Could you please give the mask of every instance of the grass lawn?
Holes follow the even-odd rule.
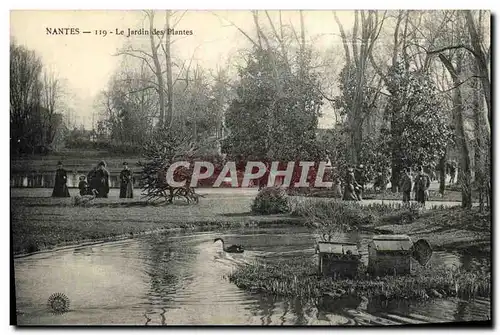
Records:
[[[51,189],[11,189],[11,223],[13,239],[13,250],[15,254],[30,252],[87,241],[99,241],[121,237],[130,237],[141,233],[169,229],[222,229],[252,226],[281,225],[303,225],[319,218],[325,222],[347,222],[365,229],[371,229],[398,234],[408,234],[413,238],[425,238],[437,249],[455,249],[475,247],[488,250],[490,246],[491,230],[491,216],[490,212],[478,213],[476,208],[468,212],[458,208],[431,209],[421,212],[401,208],[401,204],[383,204],[371,203],[367,205],[356,203],[335,202],[331,199],[292,197],[293,206],[290,214],[256,215],[249,212],[257,190],[218,190],[201,198],[199,204],[186,205],[183,200],[171,205],[148,205],[139,199],[118,199],[118,189],[112,189],[108,199],[98,199],[89,207],[74,207],[71,203],[71,198],[56,199],[50,197]],[[71,189],[71,194],[75,194],[76,190]],[[343,210],[339,211],[341,205]]]
[[[118,190],[112,190],[108,199],[96,199],[94,205],[87,207],[74,207],[71,203],[71,198],[50,198],[51,189],[11,189],[11,215],[13,242],[13,250],[15,254],[35,251],[92,240],[104,240],[121,236],[132,236],[140,233],[174,228],[195,229],[207,229],[288,224],[303,224],[303,219],[291,217],[287,215],[275,215],[263,216],[249,214],[252,196],[245,194],[210,194],[200,200],[198,205],[187,205],[182,201],[169,205],[148,206],[139,199],[118,199]]]
[[[452,250],[469,248],[479,249],[483,251],[489,251],[491,247],[491,211],[479,212],[479,208],[475,207],[470,210],[465,210],[458,206],[448,207],[442,206],[420,210],[414,207],[406,208],[400,203],[370,203],[363,205],[357,202],[350,202],[336,201],[329,199],[307,198],[296,198],[293,202],[292,215],[304,218],[307,223],[323,233],[334,231],[343,225],[356,229],[375,229],[393,234],[407,234],[415,240],[422,238],[427,239],[434,249],[445,249]]]
[[[492,220],[490,211],[480,213],[476,207],[471,210],[464,210],[459,207],[446,208],[423,212],[417,215],[413,220],[409,221],[405,224],[390,222],[384,222],[377,227],[384,230],[389,230],[396,234],[408,234],[417,239],[423,238],[429,241],[434,249],[447,249],[451,250],[476,248],[485,251],[491,251],[491,232]]]
[[[460,191],[447,189],[442,197],[438,190],[429,190],[429,201],[438,202],[460,202],[462,196]],[[402,201],[402,194],[398,192],[394,193],[390,191],[380,192],[375,192],[371,190],[367,190],[363,195],[363,199],[372,200],[395,200]],[[318,190],[309,194],[310,197],[325,198],[333,198],[333,191],[327,190]],[[477,194],[473,191],[473,201],[476,202],[478,201]],[[414,196],[412,193],[412,197]]]

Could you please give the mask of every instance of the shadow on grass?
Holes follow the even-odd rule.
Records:
[[[258,216],[259,214],[251,212],[241,212],[239,213],[222,213],[219,215],[226,217],[241,217],[254,216]]]
[[[50,203],[36,203],[24,204],[24,207],[66,207],[101,208],[119,208],[142,207],[155,207],[178,206],[189,206],[193,204],[190,204],[179,202],[170,203],[166,201],[162,202],[133,201],[135,202],[124,202],[102,203],[92,203],[85,205],[76,206],[72,204]]]

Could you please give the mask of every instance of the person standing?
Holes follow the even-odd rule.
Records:
[[[450,184],[454,184],[456,181],[457,163],[454,159],[450,164]]]
[[[366,181],[365,174],[365,170],[364,165],[361,164],[355,169],[354,173],[355,179],[358,184],[359,184],[359,188],[357,191],[357,193],[359,200],[362,200],[362,196],[365,190],[365,185]]]
[[[337,173],[333,178],[333,182],[332,186],[333,196],[335,198],[342,198],[342,182],[340,177]]]
[[[360,189],[360,185],[357,183],[355,178],[353,169],[349,167],[346,177],[345,185],[344,190],[343,200],[350,200],[359,201],[360,199],[358,195],[358,191],[356,190]]]
[[[120,193],[119,197],[122,198],[133,198],[133,172],[129,169],[128,164],[129,163],[125,162],[123,164],[123,169],[120,174],[120,182],[121,180],[120,189]]]
[[[56,171],[54,189],[53,187],[52,197],[70,197],[70,194],[67,185],[67,173],[65,169],[64,170],[63,165],[61,161],[59,161],[58,164],[58,168]]]
[[[93,182],[95,178],[95,183],[92,183],[92,189],[96,189],[98,193],[97,197],[104,198],[108,198],[109,188],[109,173],[106,169],[106,162],[102,161],[98,163],[98,167],[95,173],[93,180]]]
[[[412,186],[413,181],[410,172],[410,168],[405,168],[404,173],[401,179],[400,183],[400,187],[401,191],[403,194],[403,202],[404,204],[408,204],[410,202]]]
[[[97,165],[91,169],[87,175],[87,182],[89,186],[89,189],[98,189],[98,180],[96,179],[96,175],[98,167]]]
[[[417,177],[416,175],[414,185],[415,199],[416,201],[423,206],[425,206],[425,202],[428,198],[428,190],[430,186],[430,180],[429,176],[425,173],[423,171],[422,167],[419,167]]]

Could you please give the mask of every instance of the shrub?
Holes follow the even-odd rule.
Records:
[[[285,190],[281,188],[277,187],[266,187],[261,190],[256,197],[252,205],[252,212],[263,214],[273,214],[284,213],[288,212],[290,208],[289,203],[288,196]]]
[[[323,240],[330,240],[335,236],[344,232],[358,229],[360,226],[371,225],[375,224],[377,218],[373,215],[372,211],[362,206],[358,203],[353,202],[333,201],[328,201],[317,199],[307,199],[299,201],[292,202],[292,216],[298,216],[305,217],[307,224],[316,228],[318,233]]]
[[[333,278],[320,276],[317,272],[317,265],[309,259],[300,258],[292,260],[249,264],[238,268],[229,276],[229,280],[242,289],[257,291],[284,296],[317,298],[327,293],[332,294],[337,298],[350,295],[361,297],[378,297],[386,299],[428,299],[437,295],[444,297],[457,296],[463,299],[470,299],[476,297],[487,297],[491,295],[491,273],[486,269],[478,271],[467,271],[460,268],[452,269],[443,267],[422,269],[412,274],[403,276],[386,276],[374,278],[363,277],[363,273],[366,269],[360,268],[359,278],[334,280]]]
[[[374,223],[374,217],[371,210],[367,206],[363,206],[356,202],[347,202],[336,200],[304,199],[306,200],[294,202],[293,207],[292,215],[306,217],[310,223],[348,223],[352,226],[357,226]]]

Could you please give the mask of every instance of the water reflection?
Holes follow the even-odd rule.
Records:
[[[256,261],[270,261],[292,257],[314,257],[314,236],[304,229],[253,229],[227,232],[223,234],[209,232],[186,235],[181,233],[150,235],[137,239],[91,246],[16,259],[15,264],[17,309],[21,312],[18,316],[19,324],[98,324],[178,325],[223,324],[266,325],[335,325],[392,324],[465,320],[481,320],[489,318],[491,303],[487,300],[465,302],[455,299],[421,302],[369,300],[365,298],[350,298],[336,299],[326,296],[316,300],[284,299],[262,294],[254,294],[241,290],[227,280],[227,275],[242,263]],[[478,257],[438,252],[432,257],[433,264],[475,266],[482,263]],[[46,300],[53,292],[64,292],[71,300],[71,312],[61,315],[52,315],[46,306]],[[227,243],[245,245],[245,254],[226,254],[220,251],[220,245],[212,243],[215,237],[222,237]],[[363,244],[367,243],[369,237],[360,235],[345,235],[345,239]]]

